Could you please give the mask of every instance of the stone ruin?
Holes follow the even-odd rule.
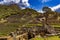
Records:
[[[0,40],[28,40],[32,38],[33,38],[38,35],[42,37],[46,36],[46,34],[55,34],[57,32],[54,30],[55,29],[51,27],[47,24],[43,24],[43,26],[39,26],[31,27],[22,27],[15,30],[17,31],[13,32],[12,31],[9,35],[11,36],[5,37],[0,37]]]
[[[26,33],[26,35],[22,37],[23,40],[25,37],[25,40],[28,40],[35,37],[35,36],[40,35],[41,37],[48,36],[45,34],[56,34],[56,31],[51,27],[47,24],[44,26],[44,25],[40,27],[41,26],[29,27],[23,27],[16,29],[16,30],[13,34],[13,31],[10,35],[11,37],[15,37],[14,38],[14,40],[17,38],[15,38],[17,35],[21,35],[25,33]],[[49,26],[49,27],[48,28],[48,26]],[[21,38],[20,39],[21,40]]]
[[[55,28],[52,27],[52,26],[50,26],[49,24],[45,22],[43,18],[41,22],[42,22],[42,26],[34,26],[34,27],[21,27],[17,29],[16,30],[15,32],[12,32],[9,34],[11,36],[8,38],[8,37],[6,37],[7,39],[2,39],[2,40],[29,40],[29,39],[33,38],[38,35],[42,37],[44,37],[44,36],[50,36],[50,34],[58,35],[58,33],[56,32]],[[59,31],[60,32],[60,31]],[[48,35],[47,34],[48,34]],[[60,34],[59,34],[60,35]],[[1,38],[0,38],[1,39]]]

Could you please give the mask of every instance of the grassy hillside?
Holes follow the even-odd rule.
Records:
[[[22,10],[15,4],[13,5],[7,5],[9,6],[5,5],[0,5],[0,36],[8,35],[10,32],[14,31],[18,28],[26,25],[27,24],[28,24],[34,21],[35,22],[37,22],[33,20],[36,20],[36,16],[37,16],[41,15],[36,11],[32,9],[27,8],[23,10]],[[28,26],[27,25],[27,27],[28,27]]]
[[[0,36],[5,36],[5,35],[8,35],[10,32],[15,31],[17,28],[25,26],[24,27],[42,26],[41,22],[37,19],[40,18],[45,15],[41,13],[38,13],[38,12],[32,9],[29,8],[26,8],[27,9],[21,10],[15,3],[14,5],[8,5],[8,6],[7,5],[0,5]],[[54,22],[52,22],[52,24],[54,27],[55,25],[58,26],[59,23],[58,24],[57,23],[55,23],[55,21]],[[55,19],[53,19],[54,21]],[[59,16],[60,16],[60,13]],[[60,25],[59,25],[60,28]],[[54,25],[54,24],[56,24]],[[50,15],[50,14],[49,14]],[[54,15],[54,14],[53,15]],[[53,18],[54,18],[54,17]],[[52,19],[52,18],[51,18]]]

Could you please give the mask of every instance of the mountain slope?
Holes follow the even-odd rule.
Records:
[[[60,8],[56,10],[56,12],[60,12]]]
[[[0,5],[0,36],[4,36],[8,34],[13,31],[14,31],[18,28],[23,26],[28,27],[29,27],[29,25],[27,26],[25,25],[30,24],[37,24],[36,20],[37,18],[35,17],[41,16],[39,15],[41,14],[36,11],[32,9],[28,8],[27,8],[23,10],[22,10],[15,4],[10,5],[6,6],[8,5]],[[2,31],[2,29],[3,29],[3,30]]]

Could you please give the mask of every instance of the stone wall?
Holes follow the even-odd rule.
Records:
[[[27,33],[23,33],[25,34],[15,36],[15,37],[8,36],[4,37],[0,37],[0,40],[28,40],[28,36]]]

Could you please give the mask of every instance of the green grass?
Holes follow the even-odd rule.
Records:
[[[0,36],[8,36],[10,33],[15,31],[18,27],[18,25],[16,24],[12,24],[9,23],[5,24],[0,24]]]
[[[51,25],[54,27],[60,27],[60,25]]]
[[[51,36],[53,37],[41,38],[39,37],[31,39],[32,40],[60,40],[59,36]]]
[[[42,24],[27,24],[26,26],[30,27],[31,26],[42,26]],[[52,27],[60,27],[60,24],[51,24]]]

